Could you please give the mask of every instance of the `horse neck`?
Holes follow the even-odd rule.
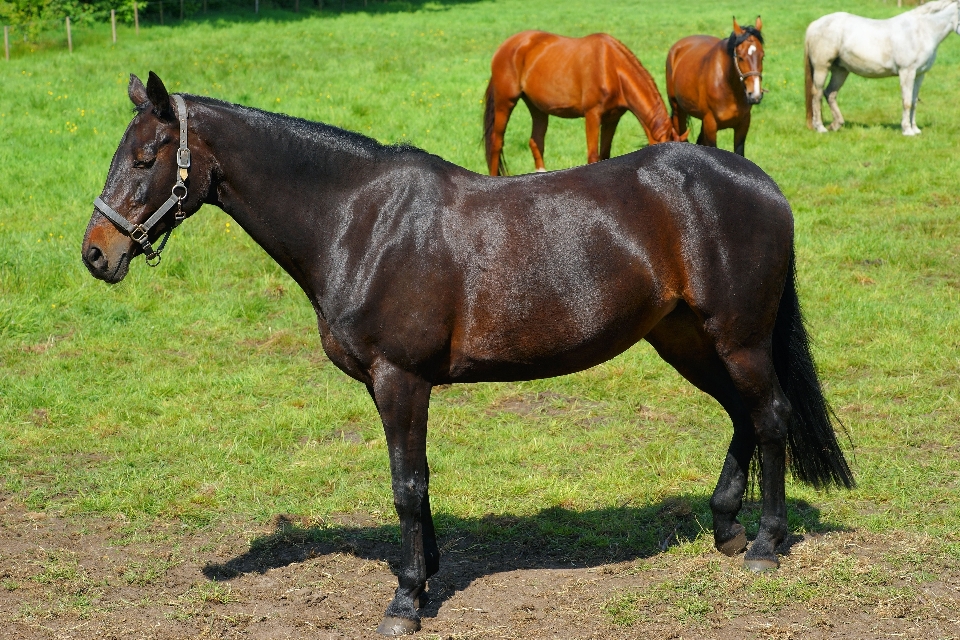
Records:
[[[662,142],[672,140],[673,126],[665,105],[654,80],[646,70],[636,61],[631,73],[621,73],[621,87],[629,110],[636,116],[643,126],[651,143]]]
[[[206,201],[223,209],[298,283],[317,306],[323,293],[322,267],[337,232],[345,201],[351,198],[360,186],[356,177],[370,174],[377,161],[375,142],[336,128],[227,104],[198,103],[193,124],[202,142],[212,151],[215,167],[213,183]]]
[[[931,10],[928,5],[919,7],[913,11],[921,24],[927,28],[935,38],[937,47],[952,31],[957,30],[958,14],[958,4],[955,2],[948,2],[941,7]]]

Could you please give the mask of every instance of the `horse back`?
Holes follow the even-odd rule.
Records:
[[[634,73],[639,63],[630,60],[633,56],[623,44],[611,36],[599,33],[579,38],[571,38],[541,31],[525,31],[508,38],[495,52],[492,63],[492,81],[502,95],[524,95],[538,108],[546,113],[562,117],[582,117],[586,107],[613,102],[622,103],[619,76],[620,70],[629,69]]]
[[[753,164],[726,152],[683,144],[658,145],[594,165],[558,172],[500,180],[470,179],[466,186],[471,196],[457,195],[458,209],[449,211],[445,262],[459,282],[444,378],[453,381],[525,379],[570,373],[609,359],[638,341],[682,301],[704,318],[721,318],[725,322],[754,316],[758,306],[774,314],[792,250],[792,213],[774,182]],[[758,302],[756,291],[773,291]]]

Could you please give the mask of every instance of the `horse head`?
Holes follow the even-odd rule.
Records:
[[[760,16],[757,16],[754,26],[741,27],[734,17],[733,24],[733,32],[728,41],[728,52],[733,61],[735,69],[745,89],[747,102],[752,105],[761,103],[764,91],[761,87],[762,75],[762,66],[764,54],[763,45],[763,37],[761,33],[762,23]]]
[[[212,181],[212,157],[194,135],[190,140],[193,158],[186,144],[186,106],[181,97],[171,98],[161,80],[151,71],[146,88],[136,75],[131,75],[128,90],[136,114],[127,128],[113,157],[103,191],[95,203],[95,209],[87,227],[81,251],[83,261],[93,276],[110,283],[120,282],[126,276],[131,259],[140,253],[146,254],[148,263],[156,265],[167,235],[178,223],[199,209]],[[157,250],[152,246],[161,236],[165,236]]]

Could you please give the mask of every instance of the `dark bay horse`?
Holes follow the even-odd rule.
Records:
[[[716,548],[732,556],[748,547],[744,528],[738,521],[752,456],[759,453],[762,512],[759,530],[743,561],[752,570],[778,567],[776,548],[788,532],[784,478],[788,450],[794,476],[815,486],[854,484],[839,444],[809,350],[795,287],[792,210],[776,184],[755,165],[728,152],[684,144],[661,144],[598,164],[548,174],[504,179],[481,176],[412,147],[390,146],[334,127],[190,95],[170,94],[152,72],[146,87],[133,76],[127,91],[137,110],[116,151],[83,240],[82,259],[93,276],[113,284],[123,279],[133,258],[142,253],[157,260],[157,240],[208,202],[225,210],[297,282],[315,308],[324,352],[339,369],[365,385],[382,419],[402,537],[398,587],[378,630],[392,636],[419,630],[418,607],[429,577],[439,569],[439,551],[430,509],[426,444],[428,408],[432,386],[454,382],[513,381],[569,374],[604,362],[644,338],[693,385],[717,399],[732,419],[733,435],[711,503]]]
[[[704,35],[689,36],[678,41],[669,50],[666,62],[666,77],[668,98],[671,105],[673,123],[679,133],[687,132],[687,120],[690,115],[701,120],[703,124],[696,144],[716,147],[717,130],[734,128],[734,152],[742,156],[751,118],[751,106],[761,102],[763,93],[761,86],[763,56],[762,21],[758,15],[754,26],[741,27],[734,18],[732,34],[726,40]]]
[[[524,31],[508,38],[496,51],[491,62],[491,77],[485,93],[484,136],[487,163],[490,175],[504,175],[506,170],[503,154],[504,135],[510,115],[520,98],[526,103],[533,121],[530,145],[537,171],[544,171],[544,140],[550,115],[566,118],[585,118],[588,164],[610,157],[612,141],[620,118],[629,110],[638,118],[651,144],[682,139],[674,129],[654,79],[630,50],[611,35],[599,33],[580,38],[570,38],[539,31]]]

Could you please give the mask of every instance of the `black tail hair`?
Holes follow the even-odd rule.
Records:
[[[485,151],[488,167],[492,157],[492,136],[496,112],[495,107],[493,83],[492,77],[485,92],[484,107],[484,141]],[[498,170],[497,175],[502,176],[508,175],[508,171],[502,147],[500,148]]]
[[[788,443],[790,462],[794,477],[817,488],[828,488],[832,485],[848,488],[855,486],[855,481],[838,443],[834,427],[835,422],[850,440],[849,434],[830,407],[825,398],[810,349],[810,342],[804,324],[796,289],[795,259],[791,255],[788,275],[781,298],[775,323],[773,339],[773,356],[775,369],[779,382],[793,409],[793,417],[788,432]]]

